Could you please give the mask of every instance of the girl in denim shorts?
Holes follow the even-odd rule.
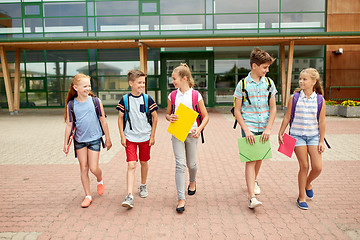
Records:
[[[89,169],[97,177],[97,193],[101,196],[104,192],[104,183],[101,170],[98,163],[99,159],[100,147],[103,131],[106,139],[104,145],[109,150],[112,145],[110,138],[108,126],[105,117],[103,106],[99,99],[97,99],[91,91],[90,77],[83,74],[76,74],[72,79],[69,91],[67,96],[64,116],[66,123],[64,146],[64,151],[67,155],[69,148],[69,141],[71,133],[74,133],[73,137],[74,141],[75,155],[78,159],[80,166],[81,181],[85,192],[85,198],[81,204],[81,207],[86,208],[91,204],[92,200],[90,189]],[[99,114],[96,113],[96,101],[100,107]]]
[[[318,94],[323,95],[319,74],[317,70],[312,68],[308,68],[301,71],[299,81],[300,91],[296,106],[292,123],[291,122],[292,107],[293,101],[293,95],[289,100],[287,110],[278,134],[278,138],[279,144],[283,142],[283,135],[288,124],[290,123],[290,135],[296,139],[295,153],[299,163],[298,183],[299,193],[297,200],[298,207],[305,210],[308,209],[306,198],[313,199],[314,193],[311,183],[320,175],[322,168],[322,153],[325,149],[324,145],[325,125],[325,116],[326,108],[324,99],[322,102],[320,113],[318,115]],[[310,156],[311,170],[309,173],[309,158]]]

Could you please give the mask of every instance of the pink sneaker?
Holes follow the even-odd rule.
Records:
[[[81,204],[82,209],[83,208],[85,208],[89,207],[92,201],[92,199],[87,198],[86,196],[85,198]]]
[[[103,184],[98,184],[97,187],[97,191],[98,195],[102,195],[104,192],[104,181],[103,179]]]

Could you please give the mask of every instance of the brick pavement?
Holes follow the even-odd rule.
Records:
[[[168,124],[161,109],[156,139],[156,144],[153,148],[148,181],[149,197],[145,199],[135,196],[135,208],[129,211],[120,206],[126,192],[125,179],[126,171],[125,154],[118,137],[116,112],[111,109],[106,110],[114,147],[108,152],[102,151],[100,165],[104,173],[106,191],[103,196],[96,196],[95,177],[91,177],[92,189],[94,201],[88,209],[79,208],[83,195],[77,162],[71,151],[66,158],[61,151],[65,126],[58,110],[34,111],[23,110],[19,116],[8,116],[4,109],[0,114],[0,148],[0,239],[360,239],[359,177],[360,157],[360,119],[348,119],[337,117],[327,117],[327,138],[333,147],[324,153],[323,172],[314,184],[315,198],[309,201],[309,211],[302,211],[296,207],[298,165],[294,156],[290,159],[277,153],[276,135],[283,114],[279,111],[271,138],[273,159],[264,162],[259,177],[262,192],[259,198],[265,206],[254,210],[248,209],[244,176],[244,165],[239,160],[236,143],[240,131],[232,129],[233,120],[226,109],[218,108],[210,111],[210,122],[205,131],[206,143],[198,145],[198,165],[197,192],[195,196],[187,197],[186,211],[181,216],[175,212],[176,196],[174,177],[174,163],[170,137],[166,130]],[[136,187],[140,181],[139,167],[136,172]]]

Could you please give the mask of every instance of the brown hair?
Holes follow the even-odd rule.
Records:
[[[270,54],[265,51],[260,49],[261,48],[255,47],[252,51],[250,55],[250,66],[252,67],[253,62],[259,66],[264,63],[270,63],[272,64],[275,60],[275,58],[271,57]]]
[[[185,63],[181,63],[180,65],[173,70],[173,72],[177,72],[181,78],[186,77],[187,77],[187,82],[188,80],[189,87],[193,87],[195,84],[194,80],[191,73],[189,66]]]
[[[127,76],[128,81],[132,81],[132,82],[136,80],[138,78],[142,76],[145,76],[146,78],[146,74],[143,72],[139,70],[135,69],[131,70],[129,70]]]
[[[64,117],[65,121],[67,120],[68,112],[67,113],[67,108],[68,102],[72,100],[76,97],[77,97],[77,92],[74,88],[74,85],[77,85],[81,79],[86,78],[86,79],[90,79],[90,76],[80,73],[73,76],[68,93],[65,103],[64,113]],[[95,96],[92,91],[88,94],[93,97]]]
[[[301,71],[300,74],[305,73],[309,75],[312,80],[316,79],[316,82],[313,89],[317,94],[319,94],[323,95],[322,83],[321,82],[320,75],[316,69],[314,68],[306,68]]]

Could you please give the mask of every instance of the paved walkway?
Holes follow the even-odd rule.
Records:
[[[323,172],[314,183],[315,198],[308,201],[310,209],[306,211],[298,209],[295,203],[297,196],[297,177],[298,165],[295,157],[287,158],[276,151],[278,147],[276,134],[279,128],[283,113],[279,111],[271,138],[273,159],[264,162],[259,177],[259,182],[262,192],[259,198],[265,206],[254,210],[248,209],[244,176],[244,164],[240,163],[235,139],[239,136],[239,129],[232,130],[233,120],[226,107],[210,110],[210,122],[205,131],[205,144],[198,145],[198,165],[197,192],[195,196],[187,197],[186,211],[181,216],[175,212],[176,202],[176,194],[174,176],[174,162],[170,138],[166,130],[168,124],[164,118],[164,110],[160,111],[156,142],[152,150],[148,182],[149,196],[145,199],[135,196],[135,207],[130,211],[120,206],[126,192],[126,166],[124,149],[120,145],[120,140],[117,128],[117,116],[114,109],[106,109],[113,143],[113,148],[108,152],[102,150],[100,164],[103,171],[106,189],[103,196],[96,196],[95,178],[90,176],[94,201],[88,209],[79,208],[83,197],[83,190],[80,182],[78,164],[71,151],[67,158],[62,152],[64,125],[60,110],[22,110],[18,116],[9,116],[5,110],[0,110],[0,239],[360,239],[360,173],[360,119],[348,119],[337,117],[327,117],[327,138],[332,147],[323,154]],[[140,185],[140,172],[138,167],[136,174],[136,186]]]

